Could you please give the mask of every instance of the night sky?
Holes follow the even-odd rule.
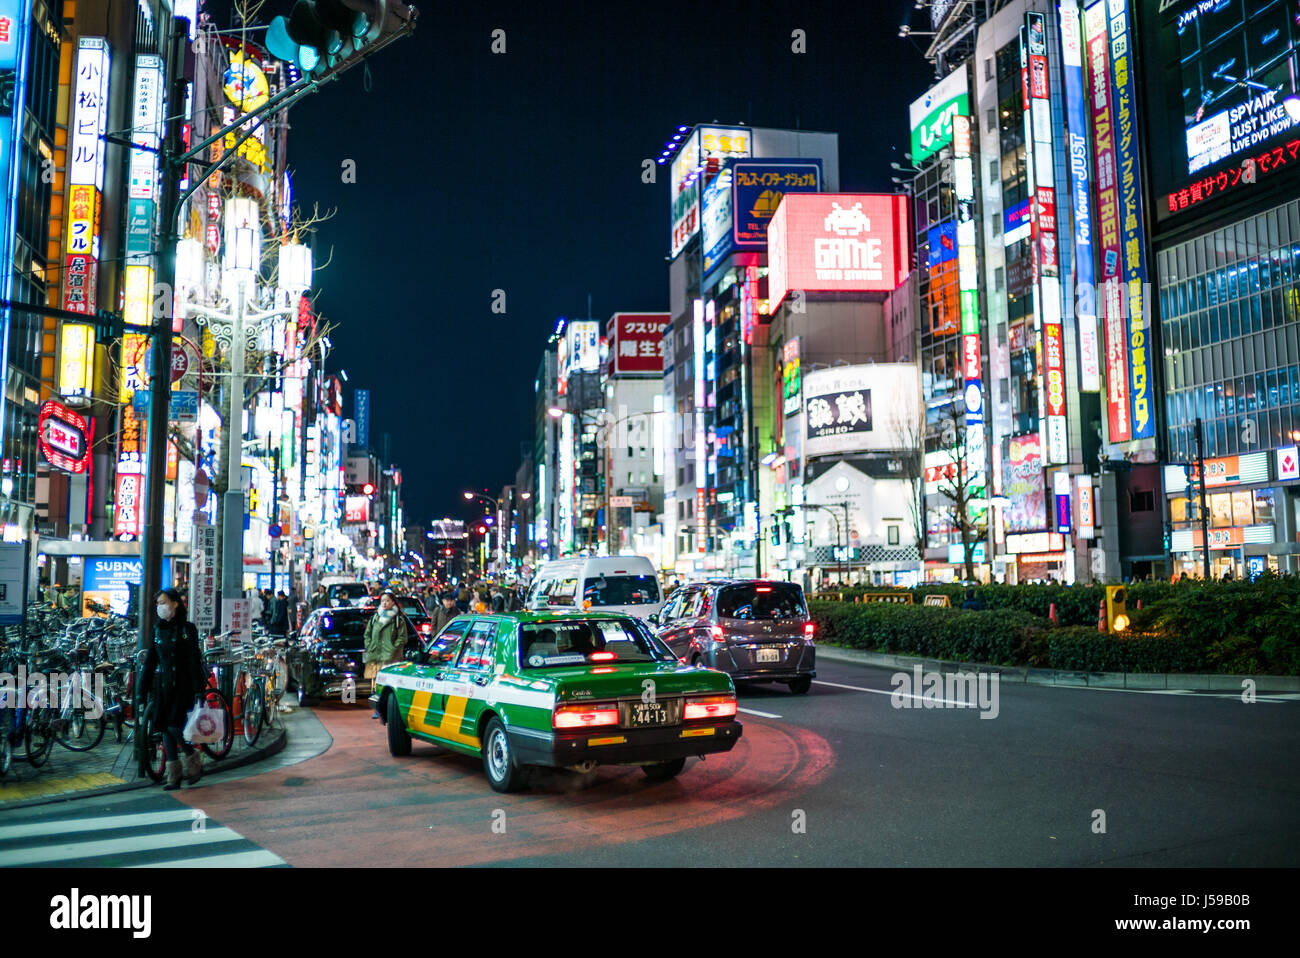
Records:
[[[496,492],[516,475],[520,441],[531,438],[533,383],[542,349],[557,317],[591,315],[603,321],[614,311],[667,308],[668,166],[656,166],[657,184],[641,182],[642,159],[656,157],[677,127],[706,121],[839,132],[841,190],[892,191],[890,162],[908,150],[907,105],[932,83],[919,40],[898,39],[897,28],[912,11],[912,0],[873,0],[855,5],[711,3],[441,4],[424,8],[415,34],[371,59],[369,93],[360,66],[292,108],[289,156],[297,202],[339,208],[317,235],[319,307],[338,326],[329,369],[346,368],[350,386],[372,389],[372,448],[389,432],[391,459],[403,468],[407,522],[468,514],[460,491],[473,487]],[[289,12],[290,0],[268,0],[260,19]],[[791,53],[791,31],[806,30],[807,53]],[[491,53],[492,31],[506,30],[506,54]],[[506,291],[506,315],[490,311],[494,289]],[[356,161],[356,184],[342,183],[342,163]]]

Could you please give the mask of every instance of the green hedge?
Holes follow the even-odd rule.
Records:
[[[1228,674],[1300,674],[1300,579],[1267,575],[1254,582],[1219,582],[1139,583],[1129,586],[1128,609],[1134,625],[1123,637],[1096,632],[1098,603],[1104,599],[1103,586],[995,585],[973,587],[988,609],[978,612],[959,609],[966,587],[938,585],[909,590],[846,588],[847,601],[811,601],[810,606],[821,641],[867,650],[961,661],[1085,671],[1150,672],[1206,672]],[[865,592],[913,591],[916,605],[851,602],[851,597]],[[948,594],[955,608],[924,607],[924,594]],[[1052,603],[1056,603],[1059,627],[1046,618]]]

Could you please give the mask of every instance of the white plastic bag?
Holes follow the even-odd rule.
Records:
[[[205,707],[202,702],[197,702],[188,715],[183,733],[185,740],[193,744],[218,743],[222,741],[225,733],[224,722],[224,712],[220,709]]]

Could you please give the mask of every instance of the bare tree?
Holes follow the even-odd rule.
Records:
[[[960,534],[967,580],[974,580],[974,552],[977,545],[986,535],[986,519],[978,519],[973,515],[972,504],[984,497],[983,463],[970,463],[967,430],[963,404],[954,401],[946,407],[940,423],[939,448],[948,460],[938,484],[940,511]]]

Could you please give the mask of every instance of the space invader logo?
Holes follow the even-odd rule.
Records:
[[[858,236],[865,232],[870,232],[871,228],[870,219],[862,212],[862,203],[855,203],[851,209],[844,210],[837,202],[832,202],[832,210],[826,217],[824,221],[824,229],[828,232],[832,232],[840,236]]]

